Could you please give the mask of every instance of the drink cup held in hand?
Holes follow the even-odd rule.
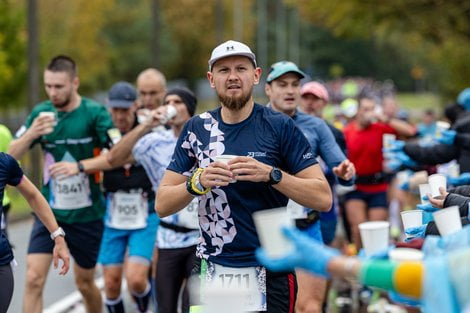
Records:
[[[442,132],[450,128],[450,124],[448,122],[442,121],[437,121],[436,124],[436,128],[435,137],[437,138],[441,138],[442,136]]]
[[[369,222],[366,222],[359,224],[359,227],[361,239],[364,250],[366,256],[370,256],[378,252],[383,251],[388,248],[389,242],[389,222],[383,221],[373,221]]]
[[[47,117],[50,122],[51,127],[48,128],[46,134],[52,133],[53,131],[53,129],[57,124],[56,114],[53,112],[48,112],[44,111],[39,113],[39,117]]]
[[[427,200],[424,200],[424,197],[431,193],[431,189],[429,184],[420,184],[419,186],[420,198],[422,205],[431,203]]]
[[[459,211],[459,206],[452,206],[437,211],[433,213],[434,220],[441,235],[441,236],[445,236],[453,233],[459,231],[462,227]]]
[[[166,107],[167,111],[165,117],[161,119],[160,120],[161,124],[165,124],[171,119],[177,115],[177,111],[175,107],[172,105],[167,105]]]
[[[439,189],[441,186],[445,191],[446,189],[447,181],[446,176],[445,176],[441,174],[432,174],[434,175],[430,175],[428,179],[428,183],[430,186],[431,191],[431,195],[433,198],[440,199],[441,195]]]
[[[417,262],[422,261],[423,257],[424,259],[424,254],[420,250],[408,248],[396,248],[388,252],[389,259],[392,261],[399,262],[412,262],[416,261]]]
[[[418,227],[422,225],[422,221],[423,211],[421,210],[407,210],[401,212],[401,216],[403,224],[405,230],[412,227]]]
[[[237,157],[237,155],[218,155],[220,156],[216,156],[215,160],[216,162],[220,162],[226,164],[228,164],[229,161]],[[230,181],[230,183],[234,183],[236,182],[235,178],[234,180]]]
[[[148,121],[151,117],[151,112],[149,109],[145,109],[139,109],[136,114],[137,114],[137,119],[139,124],[142,124]]]
[[[393,134],[383,134],[383,147],[384,149],[388,149],[392,148],[393,143],[396,139],[396,136]]]
[[[289,254],[293,247],[291,242],[287,239],[285,237],[282,232],[282,227],[294,227],[294,222],[290,218],[286,207],[253,212],[253,218],[261,245],[265,250],[268,256],[272,258],[278,258]]]

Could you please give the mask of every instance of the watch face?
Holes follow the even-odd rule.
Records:
[[[271,179],[273,183],[279,183],[281,181],[282,177],[282,171],[277,168],[273,168],[273,170],[271,172]]]

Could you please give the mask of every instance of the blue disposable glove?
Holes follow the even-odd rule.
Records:
[[[340,253],[335,249],[330,248],[319,242],[310,238],[299,230],[292,228],[282,228],[283,233],[288,240],[292,242],[294,246],[294,250],[289,252],[285,257],[274,259],[268,256],[263,248],[256,249],[256,257],[261,264],[273,271],[286,271],[293,270],[296,268],[301,268],[309,271],[317,275],[324,276],[324,277],[328,276],[327,269],[328,264],[332,258],[340,255]]]
[[[417,299],[415,299],[404,296],[401,295],[396,292],[392,291],[389,291],[388,294],[389,298],[394,302],[399,304],[403,304],[409,306],[418,306],[422,303]]]
[[[438,141],[438,142],[444,144],[449,145],[453,145],[457,132],[454,130],[444,130],[441,132],[442,136],[434,138]]]
[[[458,186],[470,184],[470,172],[461,173],[459,177],[447,177],[447,180],[448,184],[455,186]]]
[[[395,247],[394,245],[390,245],[385,249],[378,251],[369,256],[367,256],[364,249],[362,247],[359,251],[357,255],[357,257],[361,259],[362,260],[387,260],[389,251],[395,249]]]
[[[412,227],[405,229],[405,233],[407,236],[408,237],[404,240],[407,242],[412,240],[416,238],[424,238],[427,225],[428,224],[423,224],[423,225],[416,227]]]
[[[392,141],[390,146],[389,148],[385,148],[384,147],[383,152],[402,152],[406,142],[398,140],[394,140],[395,141]]]
[[[402,167],[403,163],[395,159],[390,159],[388,160],[387,161],[385,166],[387,166],[385,167],[392,171],[397,171]]]
[[[415,207],[418,209],[423,211],[423,224],[427,224],[432,221],[434,220],[432,214],[440,209],[434,207],[429,203],[426,204],[419,204]],[[423,200],[428,200],[427,196],[426,196],[422,198],[426,198]]]
[[[409,181],[407,181],[403,183],[398,187],[402,190],[405,191],[409,191],[410,187],[409,186]]]
[[[470,299],[468,296],[470,293],[470,267],[467,265],[470,264],[470,249],[466,248],[461,250],[455,251],[449,254],[447,259],[449,275],[451,281],[455,291],[460,308],[464,308],[468,307],[470,303]]]
[[[446,254],[452,251],[470,247],[470,225],[466,225],[459,231],[446,236],[438,237],[440,236],[427,236],[422,249],[425,255],[429,255],[433,256],[442,255]]]
[[[397,159],[401,162],[406,166],[410,166],[412,167],[417,166],[417,163],[410,158],[410,157],[403,152],[396,152],[394,156]]]

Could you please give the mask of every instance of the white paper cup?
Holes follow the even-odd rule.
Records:
[[[161,123],[164,124],[165,124],[171,119],[177,115],[177,109],[172,105],[167,105],[166,107],[167,111],[165,117],[160,120]]]
[[[423,252],[420,251],[420,250],[408,248],[396,248],[388,252],[389,259],[396,262],[419,261],[423,260],[424,256]]]
[[[417,227],[422,225],[422,219],[423,211],[421,210],[406,210],[408,211],[404,211],[400,212],[403,224],[405,230],[411,227]]]
[[[148,109],[143,108],[143,109],[136,110],[138,111],[136,112],[138,123],[141,124],[145,123],[147,121],[151,118],[151,111]]]
[[[45,132],[45,134],[49,134],[53,132],[54,128],[57,124],[56,116],[54,112],[48,112],[44,111],[39,113],[39,117],[47,117],[51,122],[50,127],[47,128]]]
[[[452,206],[437,211],[433,213],[434,220],[441,235],[442,236],[448,235],[458,231],[463,228],[462,227],[459,211],[459,206]]]
[[[438,138],[442,137],[442,132],[450,128],[450,124],[448,122],[442,121],[437,121],[436,124],[436,128],[435,137]]]
[[[393,134],[383,134],[383,148],[385,149],[389,149],[391,148],[393,143],[396,139],[396,136]]]
[[[420,198],[422,205],[431,203],[427,200],[423,200],[424,196],[427,196],[427,194],[431,194],[431,189],[429,184],[420,184],[419,187]]]
[[[432,198],[436,198],[441,196],[439,189],[441,187],[442,187],[446,190],[447,181],[446,176],[445,176],[441,174],[434,174],[429,176],[428,181],[428,183],[430,186]]]
[[[236,155],[220,155],[215,157],[215,161],[225,163],[223,164],[228,164],[228,162],[238,156]],[[236,182],[235,178],[234,180],[230,181],[230,183],[234,183]]]
[[[389,242],[389,222],[383,221],[373,221],[369,222],[365,222],[360,224],[359,225],[360,234],[362,243],[366,256],[370,256],[377,252],[387,249]]]
[[[282,227],[286,226],[289,227],[294,227],[294,222],[290,218],[286,207],[253,212],[253,218],[261,245],[265,249],[268,256],[274,258],[279,258],[289,253],[293,247],[292,243],[282,234]]]

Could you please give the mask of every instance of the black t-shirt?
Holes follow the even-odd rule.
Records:
[[[4,153],[0,153],[0,201],[1,213],[3,213],[3,207],[1,204],[3,197],[4,192],[6,185],[16,186],[20,183],[23,176],[23,172],[19,165],[17,161],[9,155]],[[3,232],[0,232],[0,265],[5,265],[10,263],[13,259],[13,255],[12,250],[8,241]]]

